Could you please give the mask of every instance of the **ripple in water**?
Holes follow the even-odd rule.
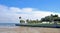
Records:
[[[14,25],[17,23],[0,23],[0,28],[15,28],[19,26]]]

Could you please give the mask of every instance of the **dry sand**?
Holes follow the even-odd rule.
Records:
[[[60,33],[60,28],[48,28],[36,27],[18,27],[16,28],[0,28],[0,33]]]

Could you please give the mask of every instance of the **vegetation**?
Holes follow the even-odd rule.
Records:
[[[25,23],[25,21],[24,20],[20,20],[20,23]]]
[[[45,18],[41,18],[41,21],[51,22],[60,21],[60,17],[57,16],[59,15],[52,15],[51,13],[51,16],[46,16]]]
[[[41,18],[42,23],[43,21],[50,22],[54,22],[54,24],[58,24],[56,23],[60,22],[60,17],[57,16],[59,15],[52,15],[52,14],[49,16],[44,17],[46,18]]]
[[[41,22],[37,19],[38,20],[31,20],[27,19],[26,22],[29,23],[38,23]]]
[[[55,24],[60,23],[60,17],[57,15],[50,14],[52,15],[48,16],[47,16],[43,18],[40,19],[42,20],[35,19],[37,20],[31,20],[27,19],[26,22],[29,23],[40,23],[45,22],[54,23]],[[20,23],[24,23],[25,21],[24,20],[20,20]],[[21,17],[18,18],[21,19]]]

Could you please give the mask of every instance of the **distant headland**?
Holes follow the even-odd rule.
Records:
[[[44,26],[44,27],[60,27],[60,17],[58,15],[55,14],[55,15],[52,14],[48,16],[46,16],[44,18],[41,18],[41,20],[36,19],[36,20],[29,20],[28,18],[27,20],[23,20],[22,17],[19,17],[20,20],[20,24],[19,24],[20,26]],[[17,25],[18,25],[18,24]]]

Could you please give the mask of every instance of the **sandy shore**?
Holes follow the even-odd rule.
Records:
[[[34,27],[18,27],[16,28],[0,28],[0,33],[60,33],[60,28],[46,28]]]

